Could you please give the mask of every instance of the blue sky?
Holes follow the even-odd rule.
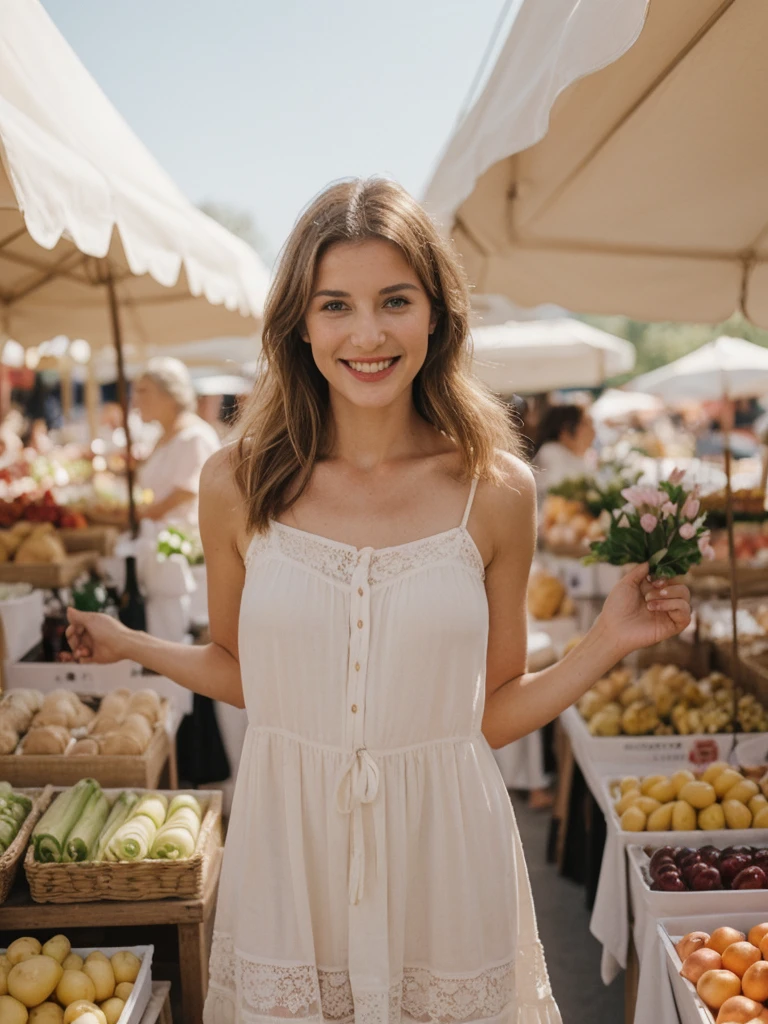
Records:
[[[301,207],[327,182],[340,177],[381,173],[392,175],[417,195],[421,192],[456,119],[503,5],[503,0],[271,0],[119,0],[44,0],[44,5],[72,47],[122,115],[192,201],[222,201],[250,211],[273,252],[279,248]]]

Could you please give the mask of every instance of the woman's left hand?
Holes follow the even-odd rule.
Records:
[[[628,653],[639,648],[651,646],[678,634],[688,625],[691,619],[690,594],[689,589],[677,579],[663,579],[652,582],[648,580],[649,564],[637,565],[613,587],[606,600],[599,618],[610,636],[620,637],[620,644]]]

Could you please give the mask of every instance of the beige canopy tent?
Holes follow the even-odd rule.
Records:
[[[762,0],[559,0],[523,0],[506,43],[481,95],[450,141],[426,191],[426,203],[455,240],[477,292],[506,294],[525,307],[553,301],[571,310],[625,314],[639,319],[720,322],[740,307],[752,321],[768,328],[768,193],[765,188],[768,145],[766,40],[768,36],[768,5]]]
[[[115,343],[126,430],[128,425],[122,352],[127,345],[134,349],[226,335],[257,335],[269,274],[252,249],[191,205],[123,121],[71,50],[37,0],[0,0],[0,342],[10,339],[29,347],[58,334],[85,340],[93,347]],[[133,520],[133,494],[129,485],[130,514]]]
[[[536,320],[519,323],[515,322],[472,329],[473,370],[492,390],[504,395],[516,394],[525,395],[565,388],[601,386],[607,378],[630,372],[634,368],[636,352],[632,343],[574,319],[562,318],[553,320]]]

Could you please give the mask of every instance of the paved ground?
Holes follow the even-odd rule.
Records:
[[[600,980],[599,969],[601,948],[589,931],[589,913],[585,907],[584,888],[559,876],[554,866],[546,862],[546,846],[550,815],[545,811],[529,811],[524,798],[514,795],[513,802],[523,843],[537,911],[540,935],[543,943],[554,993],[560,1008],[564,1024],[620,1024],[623,1020],[623,974],[607,989]]]

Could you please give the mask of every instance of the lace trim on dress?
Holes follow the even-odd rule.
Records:
[[[445,559],[456,558],[463,566],[484,578],[485,570],[478,549],[465,527],[457,527],[451,530],[401,545],[375,550],[371,552],[368,582],[373,586]],[[301,564],[323,576],[345,585],[351,585],[353,575],[362,555],[362,550],[278,523],[265,535],[257,533],[252,540],[247,553],[245,564],[248,569],[258,555],[269,548],[270,540],[274,537],[274,545],[284,556]]]
[[[296,1020],[334,1024],[397,1024],[404,1020],[420,1024],[468,1024],[495,1019],[516,1005],[519,1024],[556,1024],[560,1019],[551,996],[546,970],[537,952],[530,960],[524,955],[525,969],[532,968],[537,974],[529,991],[520,991],[520,966],[511,961],[468,975],[448,975],[422,968],[405,968],[402,978],[385,991],[359,992],[354,996],[347,971],[323,971],[310,964],[283,966],[252,961],[238,954],[230,936],[215,932],[210,963],[210,994],[206,1005],[205,1024],[231,1024],[235,1020],[251,1024],[274,1024],[278,1020]],[[551,1016],[547,1009],[550,1001],[554,1012]],[[532,994],[535,1002],[527,1001]]]

